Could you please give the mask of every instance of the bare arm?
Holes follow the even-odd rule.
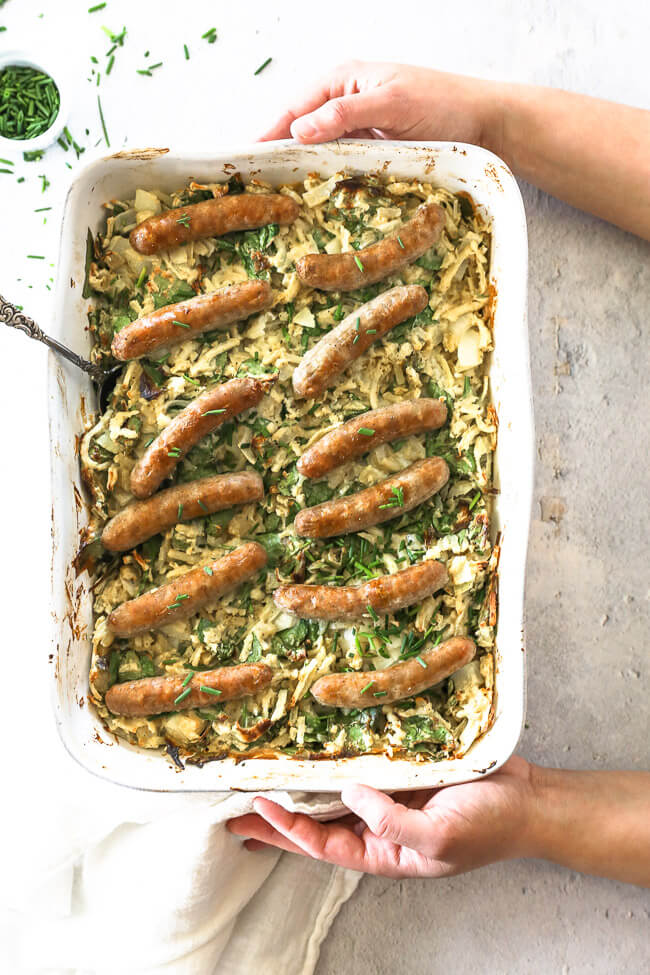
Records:
[[[265,140],[292,137],[303,143],[319,143],[347,135],[395,139],[467,141],[482,145],[503,157],[516,174],[574,206],[593,213],[650,240],[650,112],[563,91],[532,86],[500,84],[406,65],[353,62],[339,67],[302,95],[264,136]]]
[[[353,815],[332,823],[320,824],[301,814],[290,813],[268,799],[255,799],[256,814],[244,816],[230,822],[230,831],[249,838],[247,845],[252,851],[268,844],[290,851],[365,872],[395,877],[449,876],[471,870],[491,862],[521,857],[544,858],[583,872],[650,887],[650,774],[634,772],[583,772],[540,769],[515,756],[496,774],[483,780],[430,792],[400,795],[396,801],[378,791],[361,785],[345,786],[341,797]]]

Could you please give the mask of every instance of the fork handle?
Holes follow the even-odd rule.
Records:
[[[42,330],[33,319],[24,313],[0,294],[0,322],[22,331],[31,338],[43,343],[55,352],[61,355],[90,375],[94,382],[100,382],[104,377],[104,371],[98,366],[79,355],[46,334]]]

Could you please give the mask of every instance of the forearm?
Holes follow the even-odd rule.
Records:
[[[487,124],[485,142],[506,160],[515,173],[535,185],[578,208],[590,212],[640,236],[650,239],[650,112],[560,90],[520,85],[500,86],[497,106]]]
[[[550,860],[581,872],[603,876],[643,886],[650,886],[650,773],[634,772],[616,772],[566,771],[533,766],[531,772],[533,790],[526,847],[527,855]]]

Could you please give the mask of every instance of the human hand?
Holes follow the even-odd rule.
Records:
[[[364,872],[393,877],[438,877],[458,874],[498,860],[532,854],[531,827],[535,803],[531,775],[533,767],[521,757],[514,756],[494,775],[482,780],[431,791],[421,791],[399,796],[399,802],[374,789],[360,785],[344,786],[341,799],[353,814],[327,823],[320,823],[303,814],[290,813],[272,801],[261,797],[254,800],[255,813],[232,819],[227,826],[231,832],[249,838],[246,843],[248,850],[259,850],[267,845]]]
[[[276,124],[262,136],[262,141],[292,137],[302,143],[319,143],[346,136],[401,140],[446,140],[466,142],[493,147],[499,128],[500,87],[494,83],[407,65],[353,61],[337,67],[292,104]]]

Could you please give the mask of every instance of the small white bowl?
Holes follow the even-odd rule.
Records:
[[[0,71],[9,66],[26,66],[42,71],[50,76],[55,83],[59,91],[60,103],[58,114],[50,127],[38,136],[28,139],[13,139],[0,136],[0,150],[5,151],[26,152],[42,150],[50,146],[61,134],[67,122],[68,112],[68,105],[67,80],[58,65],[54,64],[46,54],[41,55],[17,49],[0,53]]]

